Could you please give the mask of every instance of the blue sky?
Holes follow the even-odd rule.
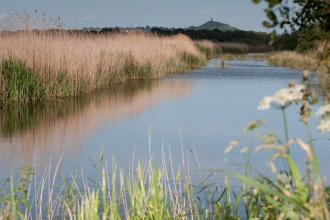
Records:
[[[270,32],[271,30],[262,27],[262,21],[267,19],[263,10],[267,5],[263,3],[258,5],[253,4],[251,0],[0,0],[0,21],[4,23],[10,11],[21,11],[25,9],[33,16],[35,8],[40,13],[45,12],[47,16],[57,18],[59,15],[61,19],[68,27],[111,27],[120,26],[118,27],[156,26],[182,28],[192,26],[198,26],[213,18],[213,20],[231,25],[242,30],[265,31]]]

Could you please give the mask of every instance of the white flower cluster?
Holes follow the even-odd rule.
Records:
[[[323,133],[324,132],[330,132],[330,116],[329,118],[330,110],[330,104],[327,104],[320,107],[315,114],[316,116],[321,115],[322,115],[322,118],[319,120],[317,128],[319,130]]]
[[[283,88],[278,91],[272,96],[267,96],[262,99],[259,104],[258,109],[259,110],[264,110],[269,109],[272,102],[275,102],[282,106],[288,105],[289,104],[294,101],[301,101],[303,98],[306,89],[306,85],[302,84],[298,84],[289,88]]]

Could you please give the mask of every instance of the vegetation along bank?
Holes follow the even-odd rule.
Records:
[[[159,78],[167,74],[183,72],[206,64],[206,57],[195,46],[193,41],[186,36],[181,35],[162,37],[149,33],[134,32],[130,33],[122,33],[96,34],[55,30],[53,31],[28,31],[0,32],[0,105],[2,106],[20,103],[31,103],[69,96],[75,96],[93,91],[113,83],[123,82],[128,80],[147,79],[154,79]]]

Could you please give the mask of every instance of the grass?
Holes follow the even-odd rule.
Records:
[[[189,164],[184,156],[179,169],[175,170],[171,161],[171,154],[168,159],[163,153],[161,166],[154,165],[152,156],[141,162],[132,163],[127,173],[118,168],[113,157],[111,170],[107,165],[101,152],[98,160],[94,163],[96,171],[101,176],[92,180],[82,172],[77,171],[63,179],[63,186],[54,185],[57,174],[60,160],[54,171],[50,171],[50,167],[45,167],[39,184],[33,186],[34,176],[30,167],[26,167],[22,170],[20,180],[15,184],[12,176],[4,183],[1,191],[0,210],[0,218],[5,219],[127,219],[240,219],[248,217],[250,219],[276,219],[280,218],[301,219],[329,219],[330,195],[329,188],[324,186],[324,182],[318,171],[318,161],[312,147],[298,139],[290,139],[287,144],[277,148],[273,148],[275,152],[268,163],[275,165],[277,160],[285,161],[292,174],[273,167],[274,178],[255,172],[249,161],[252,149],[249,147],[244,173],[228,173],[221,188],[219,182],[209,182],[210,175],[216,175],[216,170],[205,178],[200,172],[201,184],[192,183],[189,171]],[[306,153],[306,176],[303,176],[293,159],[286,149],[296,142]],[[241,180],[241,190],[231,193],[229,176],[234,176]],[[195,153],[197,170],[201,171],[196,153]],[[198,193],[205,193],[205,198],[201,199]],[[30,188],[35,188],[35,194],[31,195]],[[9,188],[5,186],[9,183]]]
[[[296,51],[287,51],[273,52],[269,54],[256,55],[255,58],[257,60],[266,60],[269,64],[277,66],[283,66],[297,69],[302,70],[309,70],[316,71],[324,87],[328,87],[327,85],[329,81],[329,65],[330,67],[329,60],[329,41],[325,41],[327,42],[322,42],[315,48],[303,53]]]
[[[76,171],[71,178],[66,178],[58,193],[55,193],[57,188],[54,184],[58,170],[59,162],[53,174],[49,170],[50,166],[45,168],[39,184],[34,186],[36,193],[31,197],[30,191],[31,185],[30,181],[37,177],[29,176],[31,172],[23,171],[19,185],[14,186],[12,177],[9,178],[10,186],[10,191],[3,190],[0,205],[0,217],[3,219],[52,219],[56,218],[67,219],[193,219],[191,218],[204,219],[205,211],[201,205],[199,200],[195,198],[195,190],[203,189],[205,187],[197,187],[193,185],[187,172],[187,165],[183,165],[184,174],[179,170],[175,171],[172,164],[170,164],[163,154],[162,164],[159,168],[155,166],[150,158],[143,162],[137,162],[136,167],[131,170],[127,173],[122,170],[118,170],[114,158],[111,171],[110,173],[107,165],[103,163],[103,156],[102,151],[99,159],[96,163],[96,169],[101,171],[101,177],[91,181],[83,172],[81,175]],[[21,190],[25,193],[24,196],[15,196],[21,194]],[[79,182],[84,182],[83,186],[79,188]],[[212,209],[208,209],[208,214],[212,215]],[[22,206],[21,203],[29,205]]]
[[[310,69],[308,70],[313,70],[317,69],[318,61],[316,54],[302,54],[297,52],[287,51],[282,51],[284,52],[280,52],[272,54],[268,57],[268,60],[269,64],[279,66],[284,66],[301,70],[305,70]]]
[[[89,93],[114,83],[140,79],[156,79],[172,73],[184,72],[193,68],[197,68],[206,64],[205,56],[199,51],[188,37],[181,35],[170,37],[160,37],[151,34],[138,32],[95,35],[80,32],[74,33],[58,30],[60,31],[40,31],[0,32],[0,39],[0,105],[5,105],[42,102],[47,100]]]

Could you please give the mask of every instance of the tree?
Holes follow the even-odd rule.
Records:
[[[314,23],[319,23],[322,29],[326,31],[330,31],[330,0],[294,0],[293,2],[296,7],[290,8],[287,4],[288,1],[278,0],[263,0],[268,3],[268,7],[265,11],[267,16],[270,21],[264,21],[263,25],[268,28],[274,27],[278,25],[282,28],[286,24],[293,26],[297,26],[301,29],[303,29]],[[251,0],[256,4],[260,3],[262,0]]]
[[[293,2],[297,8],[291,8],[287,5],[288,1],[278,0],[251,0],[257,4],[263,1],[268,2],[268,7],[265,11],[267,16],[270,21],[264,21],[263,24],[265,27],[270,28],[280,25],[281,29],[287,24],[291,26],[291,27],[298,26],[300,30],[304,30],[314,24],[318,25],[320,29],[320,33],[325,32],[326,35],[323,50],[319,55],[319,62],[318,67],[322,62],[327,70],[328,75],[330,75],[330,66],[328,62],[330,54],[330,49],[329,47],[330,39],[329,35],[330,31],[330,0],[293,0]],[[306,30],[308,35],[309,30]],[[280,17],[280,21],[278,17]]]

